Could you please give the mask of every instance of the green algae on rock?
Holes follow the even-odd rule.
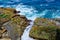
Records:
[[[29,36],[39,40],[56,40],[56,30],[57,28],[55,22],[51,20],[42,18],[37,18],[34,22],[34,26],[33,24],[31,31],[30,29],[30,33]]]
[[[15,9],[9,8],[0,8],[0,24],[2,24],[8,21],[15,15],[17,14],[14,13]]]
[[[3,24],[4,23],[8,21],[15,15],[18,15],[13,11],[17,11],[15,9],[9,8],[0,8],[0,29]]]
[[[13,28],[14,26],[14,31],[20,34],[21,37],[21,33],[22,35],[24,30],[29,24],[29,23],[27,19],[22,17],[21,19],[21,16],[17,15],[18,16],[13,17],[9,23]]]
[[[15,9],[9,8],[0,8],[0,34],[4,33],[6,30],[4,31],[2,28],[2,27],[4,23],[9,21],[14,15],[15,15],[17,14],[13,11],[17,11]]]
[[[24,16],[24,18],[18,15],[14,16],[16,17],[11,18],[11,20],[10,21],[5,23],[4,25],[8,32],[9,32],[9,37],[10,35],[11,39],[16,40],[18,38],[16,37],[21,37],[25,29],[29,24],[29,20],[27,20]],[[10,29],[10,30],[9,31],[9,29]],[[12,35],[13,35],[13,36],[12,37]]]
[[[3,29],[2,28],[2,26],[5,27],[5,28],[7,31],[9,35],[12,40],[16,40],[19,36],[20,38],[22,34],[23,34],[24,30],[29,24],[30,21],[29,20],[28,21],[26,17],[22,15],[20,15],[16,14],[20,12],[15,10],[16,9],[8,8],[0,8],[0,27],[2,29],[1,32],[0,30],[0,34],[2,31],[3,30],[5,30]],[[3,33],[4,33],[5,32],[3,32]]]

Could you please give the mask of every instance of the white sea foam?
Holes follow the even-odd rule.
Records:
[[[0,5],[0,7],[3,7],[3,5]]]
[[[25,15],[27,19],[28,18],[30,20],[34,20],[38,17],[44,17],[49,10],[43,10],[42,12],[38,13],[37,9],[36,11],[34,7],[25,5],[20,4],[16,6],[16,5],[11,6],[13,5],[6,5],[8,6],[1,5],[0,7],[12,7],[16,8],[17,11],[21,11],[22,12],[17,14],[24,15]],[[32,21],[29,26],[28,25],[26,29],[25,29],[23,34],[21,38],[23,40],[34,40],[34,39],[29,37],[29,32],[32,27],[33,23]],[[58,10],[54,12],[52,12],[52,18],[60,18],[60,11]]]
[[[36,8],[30,6],[24,5],[18,4],[20,5],[17,5],[16,9],[17,11],[21,11],[22,12],[18,14],[23,15],[25,15],[28,19],[32,20],[33,20],[37,17],[36,14],[38,11],[34,9]],[[32,18],[33,19],[31,19],[31,18]]]
[[[34,39],[29,37],[29,32],[32,27],[33,23],[33,21],[29,23],[31,24],[25,28],[27,29],[25,29],[23,34],[21,38],[21,40],[34,40]]]
[[[17,11],[21,11],[22,12],[17,14],[24,15],[28,18],[28,19],[33,20],[37,17],[36,13],[39,11],[37,11],[32,7],[25,5],[18,5],[16,8]],[[34,39],[29,37],[29,32],[32,27],[33,23],[33,21],[29,23],[31,24],[25,28],[27,29],[25,29],[23,34],[21,38],[21,40],[34,40]]]
[[[49,10],[47,10],[47,9],[42,11],[42,12],[39,13],[37,9],[36,11],[35,8],[31,6],[25,5],[23,5],[23,3],[18,4],[20,5],[0,5],[0,7],[4,7],[15,8],[17,10],[22,12],[17,14],[24,15],[25,15],[27,19],[28,18],[30,20],[34,20],[38,17],[44,17]],[[60,18],[60,10],[57,10],[52,12],[52,17],[50,18]]]

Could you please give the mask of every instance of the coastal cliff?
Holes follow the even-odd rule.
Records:
[[[18,15],[19,11],[14,10],[16,9],[8,8],[0,8],[0,35],[1,35],[0,37],[2,37],[2,35],[5,33],[3,32],[8,32],[8,37],[12,38],[10,39],[13,40],[17,40],[17,37],[21,37],[22,33],[23,35],[24,30],[29,24],[30,20],[26,20],[28,19],[26,17],[22,15]]]

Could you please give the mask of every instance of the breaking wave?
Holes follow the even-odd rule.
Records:
[[[25,15],[27,19],[32,20],[34,21],[37,17],[46,18],[60,18],[60,5],[59,7],[60,3],[59,5],[60,2],[60,1],[59,1],[55,3],[53,2],[56,0],[52,0],[48,1],[50,0],[44,0],[48,2],[45,2],[41,0],[32,0],[34,1],[30,0],[32,1],[22,0],[24,1],[21,0],[16,0],[12,1],[14,0],[8,1],[10,0],[3,1],[5,0],[0,0],[0,7],[2,7],[6,8],[6,7],[10,8],[14,8],[18,11],[20,11],[22,12],[17,14],[24,15]],[[31,38],[29,38],[29,32],[33,24],[33,22],[29,23],[32,25],[27,26],[27,27],[24,32],[22,36],[22,40],[34,40]],[[21,1],[21,3],[19,2]],[[34,4],[34,2],[35,2],[35,3]],[[50,2],[51,2],[51,3],[50,4]],[[24,5],[25,4],[27,5]],[[57,5],[58,5],[58,6],[57,7]],[[51,8],[51,9],[50,10],[50,8]],[[52,10],[52,8],[53,8],[53,9]],[[55,8],[55,9],[54,10],[54,8]],[[25,39],[25,37],[26,37],[26,38]]]
[[[38,17],[45,18],[60,18],[60,10],[52,10],[54,9],[50,10],[46,9],[42,11],[40,11],[36,10],[33,6],[24,5],[20,4],[18,6],[17,4],[16,10],[20,11],[22,12],[18,14],[23,15],[25,15],[28,19],[33,20]]]
[[[49,9],[50,10],[46,9],[41,11],[42,10],[36,10],[36,8],[32,6],[24,5],[21,3],[17,5],[0,5],[0,7],[3,7],[14,8],[19,11],[20,11],[22,12],[18,14],[23,15],[27,16],[25,17],[31,20],[35,20],[37,17],[46,18],[60,18],[60,10],[58,9],[59,10]],[[43,8],[42,7],[42,9],[43,9]]]

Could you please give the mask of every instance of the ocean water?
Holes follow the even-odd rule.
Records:
[[[46,18],[60,18],[60,0],[0,0],[0,7],[5,7],[6,9],[6,7],[10,8],[14,8],[18,11],[20,11],[22,12],[17,14],[24,15],[25,15],[27,19],[32,20],[34,21],[37,17]],[[33,24],[33,22],[31,25],[27,26],[27,27],[24,32],[22,36],[22,40],[33,40],[33,39],[29,37],[29,32]],[[27,31],[27,29],[28,29],[28,30]]]
[[[42,0],[44,1],[40,0],[0,0],[0,7],[7,7],[14,8],[19,11],[20,11],[22,12],[18,14],[24,15],[29,19],[33,20],[38,17],[47,18],[60,18],[60,0]]]

